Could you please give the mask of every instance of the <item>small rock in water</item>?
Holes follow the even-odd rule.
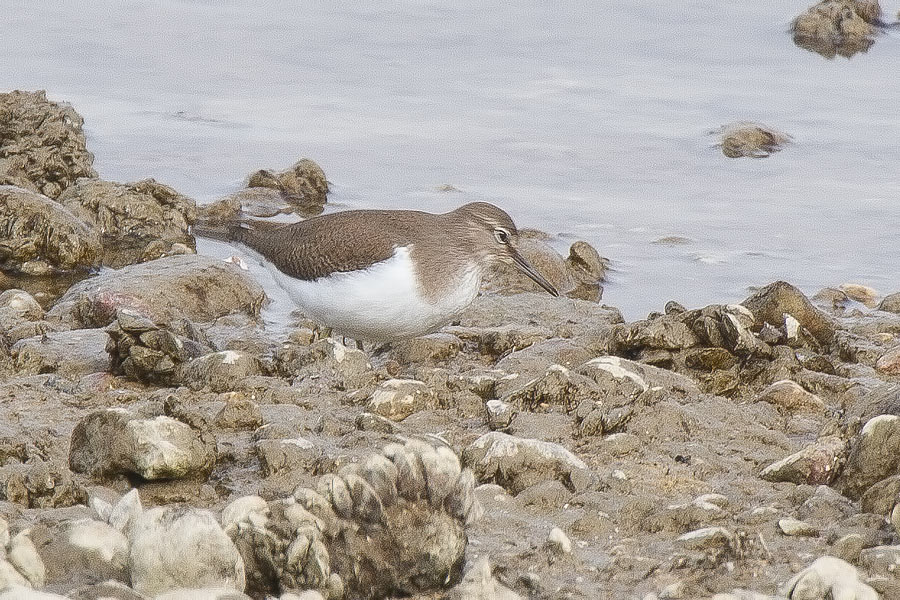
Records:
[[[842,291],[851,299],[861,303],[870,308],[874,308],[878,303],[879,295],[877,291],[870,287],[858,284],[846,283],[839,286],[839,289]]]
[[[783,146],[791,141],[790,136],[761,124],[749,122],[736,122],[722,127],[718,132],[721,136],[721,148],[724,155],[730,158],[750,157],[755,158],[764,158],[780,150]]]

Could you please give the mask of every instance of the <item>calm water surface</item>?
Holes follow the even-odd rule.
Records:
[[[885,32],[865,55],[829,60],[794,46],[788,25],[812,0],[549,3],[525,0],[497,11],[479,2],[365,2],[353,8],[330,2],[256,1],[59,1],[3,0],[0,89],[47,89],[50,99],[70,101],[83,116],[100,176],[124,182],[152,176],[205,203],[240,187],[246,174],[261,167],[284,168],[304,155],[320,162],[333,185],[334,207],[391,207],[444,211],[471,200],[489,200],[506,208],[521,226],[534,226],[556,234],[560,251],[576,238],[586,239],[612,260],[615,270],[604,299],[635,319],[675,298],[688,306],[743,299],[750,288],[782,277],[809,291],[850,281],[871,285],[883,293],[900,290],[898,258],[900,211],[900,80],[897,76],[900,34]],[[766,160],[724,158],[708,131],[733,120],[757,120],[792,134],[796,143]],[[664,236],[685,236],[691,243],[673,246],[652,243]],[[900,1],[885,1],[885,14],[896,16]],[[453,184],[460,192],[438,192],[441,184]],[[206,243],[200,250],[221,254],[222,248]]]

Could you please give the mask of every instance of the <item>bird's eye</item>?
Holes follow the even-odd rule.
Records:
[[[494,230],[495,237],[499,244],[507,244],[509,241],[509,233],[505,229],[499,228]]]

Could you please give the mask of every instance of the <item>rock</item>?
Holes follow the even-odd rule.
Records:
[[[856,11],[856,4],[860,5],[860,11],[869,16],[871,11],[867,7],[870,3],[866,1],[856,2],[849,0],[822,0],[797,17],[792,24],[793,39],[796,45],[829,58],[839,55],[849,57],[861,51],[865,52],[874,42],[875,29]]]
[[[268,477],[285,470],[304,472],[314,474],[322,457],[322,450],[307,439],[300,437],[284,439],[265,439],[257,441],[255,451],[260,460],[260,464],[263,477]]]
[[[14,536],[6,545],[6,562],[16,570],[27,582],[32,588],[40,588],[45,585],[46,577],[46,569],[42,559],[30,537],[30,530],[23,530]]]
[[[577,241],[571,245],[566,262],[570,273],[577,282],[582,285],[593,285],[601,283],[606,280],[606,273],[609,267],[609,261],[601,256],[595,248],[586,242],[582,241]]]
[[[593,476],[586,464],[559,444],[539,440],[519,438],[496,431],[482,435],[463,451],[463,462],[474,471],[479,481],[496,483],[515,494],[541,481],[552,480],[559,480],[570,489],[576,491],[584,489],[590,482]]]
[[[79,178],[96,178],[97,174],[92,167],[93,155],[87,151],[83,129],[83,120],[69,104],[48,101],[45,92],[12,91],[0,94],[0,172],[0,184],[12,184],[55,198]]]
[[[870,581],[875,585],[875,581],[879,579],[883,581],[890,581],[895,582],[898,577],[897,570],[897,566],[900,565],[900,546],[896,545],[890,546],[877,546],[863,549],[859,555],[859,563],[860,567],[873,576]],[[885,598],[893,596],[885,593]],[[872,598],[878,598],[873,593]]]
[[[304,208],[324,205],[327,201],[328,184],[325,175],[320,166],[310,159],[301,159],[290,168],[276,173],[266,170],[257,171],[249,176],[247,188],[261,187],[274,189],[279,191],[289,203]]]
[[[393,421],[383,416],[367,412],[358,414],[355,420],[355,424],[358,430],[363,431],[369,431],[390,434],[396,433],[400,431],[400,427]]]
[[[500,400],[490,400],[485,403],[488,427],[492,430],[505,430],[509,427],[517,412],[513,405]]]
[[[852,563],[857,562],[861,551],[866,545],[863,536],[855,533],[851,533],[843,536],[834,542],[832,546],[832,553],[839,559]]]
[[[34,275],[47,275],[55,270],[66,271],[89,269],[98,263],[100,247],[98,234],[95,229],[80,220],[68,210],[45,196],[17,187],[0,184],[0,231],[5,232],[0,242],[0,266],[3,270],[18,271]]]
[[[115,268],[141,261],[149,243],[162,244],[157,254],[168,252],[174,244],[181,244],[193,251],[195,244],[189,229],[196,219],[197,211],[194,201],[178,193],[172,188],[148,179],[133,183],[123,184],[93,179],[82,179],[59,196],[58,201],[84,222],[91,224],[101,233],[101,242],[104,248],[104,264]]]
[[[290,498],[268,503],[269,514],[263,516],[258,508],[236,512],[237,518],[228,517],[228,527],[245,559],[249,594],[260,597],[276,589],[302,589],[319,591],[325,598],[355,598],[373,600],[398,593],[415,594],[432,592],[459,581],[466,543],[465,525],[478,518],[482,510],[475,497],[473,473],[462,469],[455,454],[445,445],[434,446],[421,440],[409,439],[403,444],[391,444],[379,453],[320,477],[314,489],[299,487]]]
[[[97,584],[82,586],[72,590],[67,593],[68,600],[148,600],[146,596],[139,594],[123,583],[116,581],[106,581]]]
[[[16,371],[24,375],[44,373],[56,373],[73,380],[85,375],[107,371],[109,367],[109,357],[106,351],[107,335],[102,329],[81,329],[64,332],[51,332],[39,337],[26,338],[15,343],[11,349],[11,353]]]
[[[815,537],[819,535],[819,530],[808,523],[792,518],[783,518],[778,521],[778,526],[784,535],[791,536]]]
[[[211,203],[198,206],[198,222],[209,228],[220,230],[224,227],[230,226],[249,217],[258,219],[275,217],[279,215],[297,213],[305,217],[315,216],[323,211],[324,205],[315,203],[298,206],[289,203],[284,193],[278,190],[264,187],[252,187],[235,192]]]
[[[837,489],[850,498],[857,499],[873,484],[889,476],[897,473],[900,466],[900,417],[893,415],[879,415],[869,420],[853,443],[846,465],[836,483]]]
[[[31,294],[25,291],[17,289],[9,289],[0,293],[0,314],[4,320],[4,323],[8,329],[15,320],[19,320],[36,321],[42,319],[44,315],[44,310]]]
[[[78,519],[59,523],[49,527],[44,526],[34,528],[32,535],[46,567],[46,579],[49,584],[64,584],[68,586],[93,584],[112,579],[124,582],[129,582],[128,549],[128,540],[124,534],[107,523],[89,519]]]
[[[154,600],[251,600],[250,597],[242,593],[226,587],[210,587],[206,588],[182,588],[169,591],[163,593],[155,596]]]
[[[870,308],[875,308],[878,302],[879,295],[877,291],[870,287],[858,284],[846,283],[839,286],[839,289],[845,293],[851,299],[861,303]]]
[[[734,547],[736,540],[734,534],[724,527],[707,527],[688,532],[678,537],[677,541],[681,543],[685,548],[693,550],[711,550],[730,549]]]
[[[780,150],[783,146],[791,141],[790,136],[761,124],[749,122],[735,122],[721,127],[718,131],[721,137],[721,148],[724,155],[730,158],[750,157],[755,158],[764,158]]]
[[[900,314],[900,291],[886,296],[879,304],[877,308],[878,310],[883,311]]]
[[[753,401],[760,402],[766,402],[775,406],[787,414],[802,414],[823,415],[825,410],[825,403],[817,396],[807,391],[794,381],[788,380],[782,380],[769,385]]]
[[[741,303],[752,312],[756,319],[756,328],[761,327],[765,321],[773,326],[778,327],[784,324],[786,316],[790,315],[812,334],[818,342],[826,346],[830,344],[834,337],[835,325],[833,319],[813,306],[810,302],[797,288],[786,282],[780,281],[768,285],[762,288]]]
[[[876,362],[875,367],[878,372],[888,375],[900,375],[900,346],[896,346],[883,354]]]
[[[217,414],[214,421],[216,426],[224,429],[237,431],[242,430],[252,430],[260,427],[263,423],[262,413],[258,404],[238,393],[228,393],[225,404]]]
[[[550,532],[547,541],[548,547],[550,547],[555,553],[560,555],[571,554],[572,550],[572,544],[568,537],[560,528],[554,527]]]
[[[548,244],[539,238],[540,233],[530,234],[529,230],[520,231],[517,249],[521,255],[558,290],[562,293],[575,288],[575,282],[568,270],[565,259]],[[538,292],[544,290],[512,264],[498,263],[486,271],[482,279],[482,291],[507,295],[525,292]]]
[[[118,309],[129,308],[157,323],[168,323],[181,318],[197,322],[209,322],[233,312],[240,312],[257,318],[265,295],[260,285],[236,266],[209,257],[194,255],[184,255],[165,258],[105,272],[72,286],[48,313],[48,319],[70,323],[77,327],[103,327],[115,320]]]
[[[900,500],[900,474],[894,474],[874,484],[867,489],[860,499],[860,507],[864,512],[877,514],[885,516],[891,515],[894,508]]]
[[[760,477],[768,481],[815,485],[832,483],[846,454],[847,446],[846,442],[838,436],[827,436],[818,440],[800,451],[770,465],[762,470]]]
[[[13,585],[3,589],[0,593],[0,600],[70,600],[68,597],[50,593],[36,591],[28,587],[17,585]]]
[[[192,360],[181,367],[178,380],[183,382],[189,387],[196,390],[207,389],[219,393],[236,389],[246,378],[263,374],[263,367],[258,357],[242,352],[227,350],[226,351],[210,353]]]
[[[130,556],[132,586],[137,592],[147,595],[156,595],[179,588],[219,587],[242,591],[245,586],[244,562],[236,547],[209,511],[186,507],[156,507],[144,511],[134,524],[131,537]]]
[[[79,473],[88,473],[96,477],[105,477],[131,472],[147,480],[205,477],[215,464],[215,440],[168,416],[160,416],[150,419],[141,419],[124,409],[114,408],[93,412],[81,420],[74,428],[70,445],[69,464],[72,470]]]
[[[488,557],[482,557],[466,572],[461,583],[448,593],[448,600],[522,600],[522,597],[504,586],[493,577]]]
[[[390,379],[380,384],[374,391],[367,404],[367,410],[373,414],[380,415],[395,421],[400,421],[417,412],[425,409],[432,400],[433,394],[426,384],[420,381],[404,379]]]
[[[391,343],[391,356],[402,365],[446,361],[453,358],[461,351],[462,341],[454,335],[440,332],[399,341]]]

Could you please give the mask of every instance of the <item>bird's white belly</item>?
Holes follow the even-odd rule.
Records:
[[[277,282],[305,314],[314,320],[333,329],[338,333],[354,338],[378,341],[389,341],[420,335],[437,330],[463,311],[477,295],[480,285],[480,271],[474,264],[463,274],[456,285],[448,286],[448,293],[431,303],[422,295],[409,251],[405,246],[396,250],[391,258],[359,271],[337,273],[311,281],[299,280],[286,275],[267,262]]]

